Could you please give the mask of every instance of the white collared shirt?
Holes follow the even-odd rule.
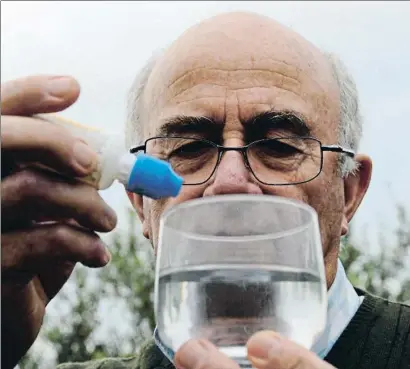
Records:
[[[324,330],[310,350],[323,359],[329,352],[356,313],[362,302],[364,297],[359,297],[346,275],[344,268],[339,258],[338,263],[337,272],[333,283],[328,292],[327,322]]]

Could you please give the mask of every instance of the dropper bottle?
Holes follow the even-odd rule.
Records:
[[[125,139],[120,135],[106,133],[93,127],[86,126],[59,116],[52,114],[43,114],[34,116],[53,124],[57,124],[64,127],[73,135],[81,139],[89,145],[98,154],[98,164],[96,169],[89,176],[77,179],[93,186],[100,190],[106,189],[112,185],[116,180],[123,184],[128,191],[140,194],[155,199],[177,196],[180,191],[183,184],[183,178],[177,175],[168,162],[159,159],[143,153],[137,155],[129,153],[125,145]]]

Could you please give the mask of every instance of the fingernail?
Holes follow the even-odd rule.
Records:
[[[106,248],[105,252],[106,251],[104,256],[103,257],[104,265],[107,265],[111,260],[111,254]]]
[[[96,240],[96,244],[91,244],[90,246],[92,249],[92,254],[90,254],[90,259],[85,261],[85,265],[89,267],[96,268],[100,268],[106,266],[111,260],[111,254],[108,250],[105,244],[100,240]]]
[[[47,90],[50,95],[54,97],[61,98],[65,97],[67,93],[72,87],[74,83],[72,79],[67,77],[56,77],[58,78],[53,78],[48,81],[48,83]]]
[[[76,161],[82,168],[88,172],[93,168],[96,161],[96,153],[86,144],[81,141],[78,141],[74,146],[73,151],[74,157]]]
[[[108,231],[110,231],[114,229],[116,227],[118,219],[116,213],[111,207],[107,206],[105,211],[105,215],[104,218],[106,227]]]
[[[272,332],[261,332],[254,335],[249,341],[247,346],[248,348],[248,352],[249,356],[255,357],[255,358],[264,360],[276,355],[280,349],[281,345],[281,338],[276,334]]]

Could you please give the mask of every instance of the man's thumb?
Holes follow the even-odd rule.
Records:
[[[260,369],[336,369],[322,360],[313,353],[301,346],[282,337],[276,333],[271,331],[263,331],[257,333],[250,338],[247,344],[248,353],[248,357],[254,367]]]
[[[1,88],[1,115],[31,115],[39,113],[45,113],[61,111],[74,103],[78,98],[80,91],[80,87],[77,81],[71,77],[65,76],[52,76],[43,75],[39,76],[30,76],[2,83]]]

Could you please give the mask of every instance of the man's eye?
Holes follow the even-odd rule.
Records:
[[[267,141],[262,142],[258,145],[260,150],[264,152],[268,155],[284,157],[304,153],[301,149],[295,145],[292,145],[286,142],[279,140],[273,140]]]
[[[198,156],[204,154],[208,152],[212,149],[211,145],[208,144],[204,142],[190,142],[179,147],[171,152],[170,157],[193,157]]]

